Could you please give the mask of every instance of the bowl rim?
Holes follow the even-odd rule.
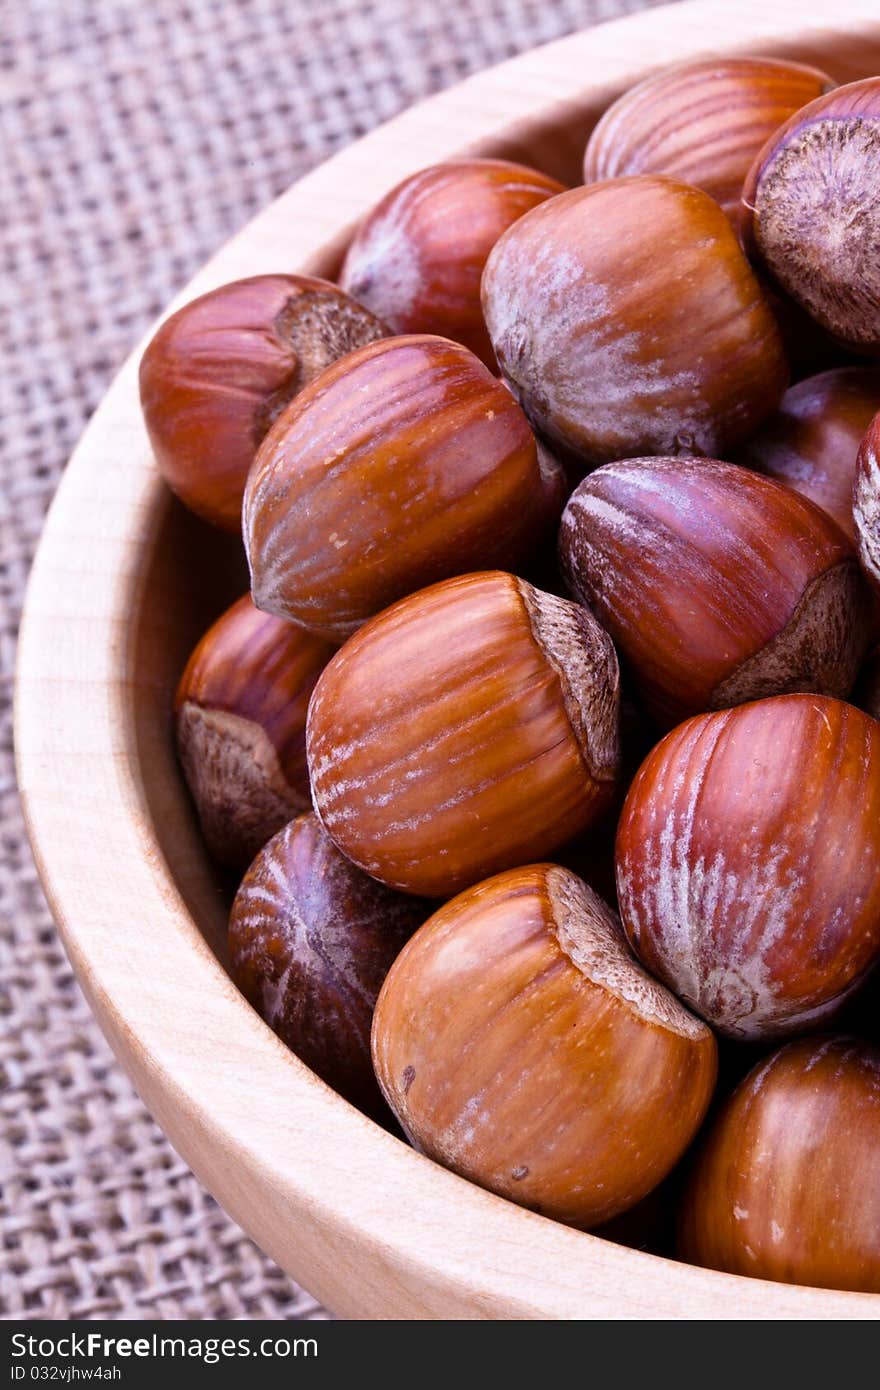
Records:
[[[483,1191],[426,1159],[346,1105],[284,1047],[238,994],[194,922],[165,863],[145,807],[142,769],[133,760],[126,624],[168,499],[153,465],[137,402],[137,366],[152,327],[119,372],[79,442],[51,506],[27,589],[16,679],[15,736],[20,796],[40,879],[80,983],[106,1035],[148,1107],[202,1182],[267,1252],[337,1310],[351,1316],[535,1318],[859,1318],[880,1316],[880,1297],[755,1280],[688,1266],[568,1229]],[[481,73],[395,117],[305,176],[211,258],[162,315],[217,284],[281,266],[316,275],[334,267],[359,217],[401,177],[439,159],[492,152],[537,120],[602,103],[658,67],[697,56],[851,43],[880,32],[875,0],[840,0],[831,23],[820,0],[680,0],[568,36]],[[119,921],[149,925],[120,937]]]

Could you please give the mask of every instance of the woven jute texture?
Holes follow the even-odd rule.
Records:
[[[311,166],[416,100],[478,69],[574,29],[645,7],[650,0],[187,0],[0,0],[0,355],[0,525],[0,659],[3,681],[0,780],[0,938],[1,950],[0,1307],[5,1318],[322,1318],[325,1312],[257,1249],[214,1203],[164,1139],[114,1061],[72,977],[38,884],[19,813],[12,770],[10,702],[15,636],[25,581],[47,505],[72,446],[126,353],[167,301],[223,241]]]

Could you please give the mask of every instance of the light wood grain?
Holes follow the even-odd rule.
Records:
[[[880,1315],[880,1298],[769,1284],[681,1266],[566,1229],[491,1196],[427,1161],[350,1109],[289,1054],[239,996],[222,969],[225,903],[194,827],[172,756],[167,720],[169,692],[193,638],[242,581],[236,549],[186,517],[156,478],[135,392],[138,350],[116,379],[71,461],[51,512],[30,584],[21,642],[17,697],[17,740],[21,789],[39,870],[75,969],[107,1036],[153,1114],[200,1178],[266,1251],[340,1315],[370,1318],[860,1318]],[[659,65],[709,53],[770,53],[819,63],[843,81],[880,70],[880,16],[876,0],[699,0],[641,14],[558,42],[476,77],[389,123],[309,175],[257,218],[204,268],[177,302],[236,277],[268,270],[332,273],[357,218],[402,176],[430,162],[469,151],[520,156],[574,181],[586,133],[609,99]]]

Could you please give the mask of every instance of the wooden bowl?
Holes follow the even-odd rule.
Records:
[[[200,841],[174,758],[169,729],[169,698],[189,648],[210,618],[245,584],[235,547],[182,512],[157,476],[141,420],[136,379],[140,347],[115,380],[70,463],[50,513],[29,587],[18,672],[17,726],[20,784],[38,868],[78,978],[110,1042],[152,1113],[207,1188],[272,1257],[341,1316],[369,1318],[797,1318],[878,1316],[880,1297],[772,1284],[688,1267],[567,1229],[478,1189],[419,1155],[350,1108],[288,1052],[239,995],[224,970],[225,894]],[[276,269],[333,276],[356,221],[394,182],[429,162],[469,153],[520,158],[576,183],[586,133],[612,98],[660,65],[710,54],[771,54],[818,63],[842,82],[880,71],[880,14],[875,0],[696,0],[646,12],[563,39],[477,76],[389,122],[309,175],[252,222],[187,286],[178,303],[234,278]]]

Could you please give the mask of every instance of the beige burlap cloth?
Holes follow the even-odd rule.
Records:
[[[321,1318],[324,1310],[259,1251],[216,1205],[164,1139],[117,1066],[76,986],[39,888],[18,809],[12,766],[10,703],[15,635],[28,568],[57,479],[82,428],[126,353],[167,301],[222,242],[305,171],[398,110],[475,70],[574,29],[644,7],[650,0],[151,0],[0,0],[0,468],[0,641],[2,736],[0,755],[0,1105],[0,1309],[5,1318]]]

